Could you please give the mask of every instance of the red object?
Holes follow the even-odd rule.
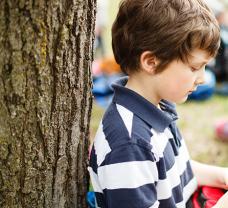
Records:
[[[206,202],[204,207],[207,208],[211,208],[218,202],[215,200],[209,200]]]
[[[215,131],[216,129],[216,134],[219,140],[220,139],[224,141],[228,141],[228,120],[224,120],[226,121],[221,121],[216,124],[216,128]]]
[[[194,208],[201,208],[198,202],[199,190],[197,190],[194,194],[192,199],[193,207]]]
[[[205,186],[201,186],[203,187],[199,187],[197,191],[193,194],[192,200],[193,208],[212,208],[223,195],[224,195],[225,191],[222,189],[211,187]]]
[[[202,188],[202,193],[206,200],[207,199],[212,199],[217,201],[224,195],[224,191],[221,189],[212,187],[204,186]]]

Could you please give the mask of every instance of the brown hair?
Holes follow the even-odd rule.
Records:
[[[161,71],[172,61],[176,59],[180,59],[184,62],[187,62],[189,56],[193,49],[202,49],[207,51],[211,56],[215,56],[218,50],[220,43],[220,32],[218,24],[212,12],[207,6],[203,0],[122,0],[116,19],[112,27],[112,45],[115,58],[123,71],[128,74],[140,68],[140,56],[145,51],[150,51],[160,60],[160,64],[156,68],[157,72]]]

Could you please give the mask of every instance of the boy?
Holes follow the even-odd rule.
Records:
[[[186,207],[187,202],[195,191],[198,185],[205,185],[224,188],[228,188],[228,169],[205,165],[189,160],[189,156],[184,142],[175,123],[177,116],[174,103],[180,103],[186,101],[188,95],[204,82],[204,67],[216,54],[219,47],[219,28],[214,16],[202,0],[123,0],[120,6],[118,14],[112,28],[112,42],[115,58],[117,62],[129,77],[121,80],[113,86],[114,92],[114,97],[101,122],[95,138],[91,154],[89,171],[96,196],[97,206],[108,208],[165,208]],[[220,208],[228,203],[228,196],[224,195],[216,206]]]

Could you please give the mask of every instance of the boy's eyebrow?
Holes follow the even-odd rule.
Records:
[[[194,58],[189,60],[189,64],[190,63],[195,66],[199,66],[200,68],[204,66],[205,65],[206,65],[211,61],[213,60],[212,56],[211,58],[201,59],[202,60],[198,59],[194,59]]]
[[[203,57],[199,57],[196,55],[191,55],[189,60],[189,64],[190,63],[195,66],[197,66],[197,68],[202,68],[203,66],[208,64],[213,58],[214,57],[208,56]]]
[[[198,68],[201,68],[205,65],[209,63],[205,61],[206,62],[193,63],[191,64],[198,66],[200,67]]]

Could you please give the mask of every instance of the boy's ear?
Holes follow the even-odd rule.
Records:
[[[152,52],[148,51],[146,51],[142,53],[140,57],[140,63],[141,69],[151,74],[154,74],[157,66],[158,64],[158,59],[154,56]]]

